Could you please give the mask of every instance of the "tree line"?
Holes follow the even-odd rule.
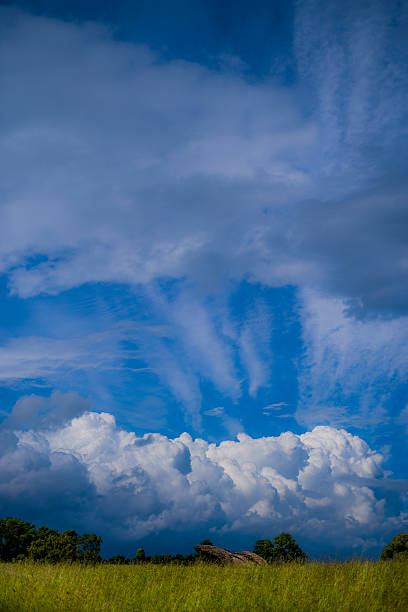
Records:
[[[307,560],[307,556],[296,543],[293,537],[288,533],[282,533],[275,537],[273,543],[269,540],[257,540],[253,550],[257,554],[264,558],[268,563],[297,561],[300,562]],[[146,557],[144,549],[139,547],[134,560],[119,556],[112,557],[108,562],[122,564],[142,563],[163,564],[169,564],[173,563],[186,565],[198,562],[204,562],[208,561],[208,557],[200,551],[199,547],[195,546],[195,554],[189,554],[184,556],[180,554],[155,555],[150,557]],[[200,541],[200,545],[208,545],[213,546],[213,542],[208,539]]]
[[[37,530],[32,523],[11,517],[0,518],[0,561],[8,562],[26,559],[51,563],[66,562],[129,564],[171,564],[188,565],[206,560],[197,545],[195,552],[187,555],[171,554],[147,556],[143,548],[138,548],[134,558],[116,555],[108,559],[103,559],[100,554],[102,538],[93,533],[78,534],[75,530],[69,530],[62,532],[42,525]],[[281,533],[274,538],[273,542],[269,539],[262,539],[256,541],[253,551],[270,563],[303,562],[307,560],[307,554],[302,550],[289,533]],[[398,533],[384,548],[380,556],[380,560],[401,559],[408,559],[408,533]],[[214,545],[211,541],[207,539],[200,542],[201,545]]]
[[[11,517],[0,518],[0,561],[16,561],[26,559],[55,563],[60,562],[90,562],[95,563],[101,561],[100,552],[102,538],[92,533],[79,534],[73,530],[68,530],[62,533],[57,530],[42,526],[37,529],[31,523]]]

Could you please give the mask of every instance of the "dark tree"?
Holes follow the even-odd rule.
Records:
[[[60,560],[63,561],[73,562],[79,560],[80,556],[80,547],[81,543],[79,534],[77,534],[75,530],[66,530],[60,537],[59,542],[59,546],[61,558]]]
[[[109,559],[109,563],[114,564],[118,564],[120,565],[129,563],[129,561],[125,556],[121,555],[115,555]]]
[[[253,552],[265,559],[268,563],[272,562],[273,558],[274,550],[274,546],[271,541],[272,540],[266,539],[261,540],[257,540],[254,548]]]
[[[100,554],[100,550],[102,542],[102,537],[92,534],[84,533],[80,538],[79,559],[84,562],[93,563],[99,562],[101,559]]]
[[[30,545],[27,552],[29,558],[38,561],[46,561],[51,563],[61,561],[61,535],[59,531],[51,529],[45,526],[42,526],[37,530],[35,540]]]
[[[200,561],[204,561],[208,560],[206,558],[199,549],[198,546],[194,546],[195,554],[195,560]],[[208,539],[204,539],[198,544],[202,545],[206,545],[213,546],[213,545],[212,541]]]
[[[273,552],[272,561],[276,562],[303,561],[307,560],[307,556],[296,543],[291,534],[282,532],[282,533],[275,537],[273,543]]]
[[[393,537],[389,544],[385,546],[381,554],[380,558],[381,560],[402,559],[408,559],[408,533],[401,532]]]
[[[43,526],[37,530],[35,539],[30,545],[27,552],[29,557],[34,560],[52,563],[82,561],[80,562],[95,563],[101,560],[99,552],[102,541],[101,537],[94,534],[87,534],[79,535],[73,530],[68,530],[61,534],[59,531]]]
[[[169,564],[172,560],[172,555],[170,554],[165,554],[163,555],[154,555],[150,558],[150,562],[151,564],[160,565],[164,565]]]
[[[135,561],[138,563],[142,563],[145,562],[146,558],[145,552],[143,548],[141,547],[139,547],[136,553]]]
[[[4,519],[0,517],[0,561],[12,561],[26,558],[53,563],[58,562],[72,562],[76,561],[87,562],[101,562],[100,549],[102,542],[102,538],[94,534],[85,533],[81,536],[73,530],[68,530],[61,534],[59,531],[41,525],[36,531],[33,524],[15,518],[9,517]]]
[[[44,527],[40,527],[37,533],[36,539],[32,542],[28,550],[28,555],[31,559],[45,561],[50,563],[67,562],[72,562],[81,560],[81,537],[73,530],[68,530],[63,533]]]
[[[0,559],[4,561],[11,561],[15,559],[24,558],[27,554],[28,549],[35,537],[35,527],[31,523],[20,520],[16,518],[9,517],[4,519],[0,519]]]

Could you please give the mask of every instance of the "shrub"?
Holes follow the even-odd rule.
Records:
[[[389,544],[385,546],[381,554],[380,558],[381,560],[402,559],[408,559],[408,533],[401,532],[393,537]]]

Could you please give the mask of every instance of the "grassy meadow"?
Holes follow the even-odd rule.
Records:
[[[41,612],[54,611],[95,611],[152,610],[296,610],[371,611],[408,611],[408,561],[377,563],[373,562],[319,563],[258,567],[221,567],[210,565],[176,566],[143,565],[139,566],[101,565],[96,566],[35,564],[29,562],[0,564],[0,610],[14,612],[30,610]]]

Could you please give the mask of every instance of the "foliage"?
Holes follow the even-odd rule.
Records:
[[[307,556],[301,549],[295,541],[291,534],[282,532],[282,533],[275,537],[273,543],[273,561],[278,562],[301,561],[306,561]]]
[[[0,519],[0,560],[5,561],[21,560],[27,558],[36,561],[42,561],[51,563],[80,561],[81,562],[97,562],[101,560],[100,553],[102,538],[94,534],[85,533],[81,536],[73,530],[68,530],[63,533],[45,526],[41,526],[37,529],[30,523],[15,518]]]
[[[108,563],[120,565],[129,564],[130,561],[125,556],[121,555],[115,555],[108,560]]]
[[[78,538],[75,531],[67,531],[62,534],[55,530],[43,526],[38,529],[37,536],[28,549],[28,557],[33,560],[53,563],[65,561],[72,562],[78,559],[79,545]]]
[[[291,534],[282,532],[282,533],[275,537],[273,543],[269,539],[257,540],[254,548],[254,552],[264,558],[269,563],[278,562],[303,561],[307,560],[307,556],[301,549],[295,541]]]
[[[198,546],[194,547],[195,552],[195,556],[194,556],[196,561],[205,562],[207,561],[206,556],[202,554]],[[213,546],[213,545],[212,541],[208,539],[203,539],[205,540],[200,541],[200,545],[206,545]]]
[[[257,540],[254,548],[253,552],[257,554],[263,558],[269,563],[273,560],[274,547],[270,539],[264,539],[262,540]]]
[[[136,562],[144,562],[146,558],[146,556],[145,552],[143,548],[139,547],[136,553],[136,557],[135,558]]]
[[[88,562],[95,563],[101,560],[100,554],[100,550],[102,542],[102,537],[98,536],[95,534],[84,533],[82,536],[79,536],[79,560],[84,562]]]
[[[402,559],[408,559],[408,533],[401,532],[392,538],[389,544],[385,546],[381,554],[380,558],[381,560]]]
[[[14,612],[34,611],[39,612],[93,612],[97,610],[108,612],[120,612],[127,610],[149,612],[158,610],[180,612],[199,610],[211,611],[228,610],[285,612],[289,610],[299,612],[405,612],[408,608],[408,563],[395,561],[391,563],[356,562],[340,563],[275,564],[263,566],[227,566],[193,564],[189,566],[141,564],[137,565],[120,565],[100,564],[96,565],[70,564],[61,565],[27,562],[9,564],[0,562],[0,610]]]
[[[28,549],[35,537],[35,527],[31,523],[20,520],[16,518],[8,517],[4,519],[0,518],[0,559],[4,561],[10,561],[16,559],[24,558],[27,554]]]
[[[81,536],[73,530],[69,530],[62,533],[44,526],[39,528],[35,538],[28,549],[28,557],[33,560],[53,563],[60,562],[73,562],[77,561],[94,563],[100,561],[100,547],[102,542],[102,538],[93,534],[86,533]]]
[[[151,557],[146,557],[146,562],[155,565],[189,565],[195,562],[198,559],[191,554],[184,556],[180,554],[173,555],[171,554],[167,554],[163,555],[155,555]]]

